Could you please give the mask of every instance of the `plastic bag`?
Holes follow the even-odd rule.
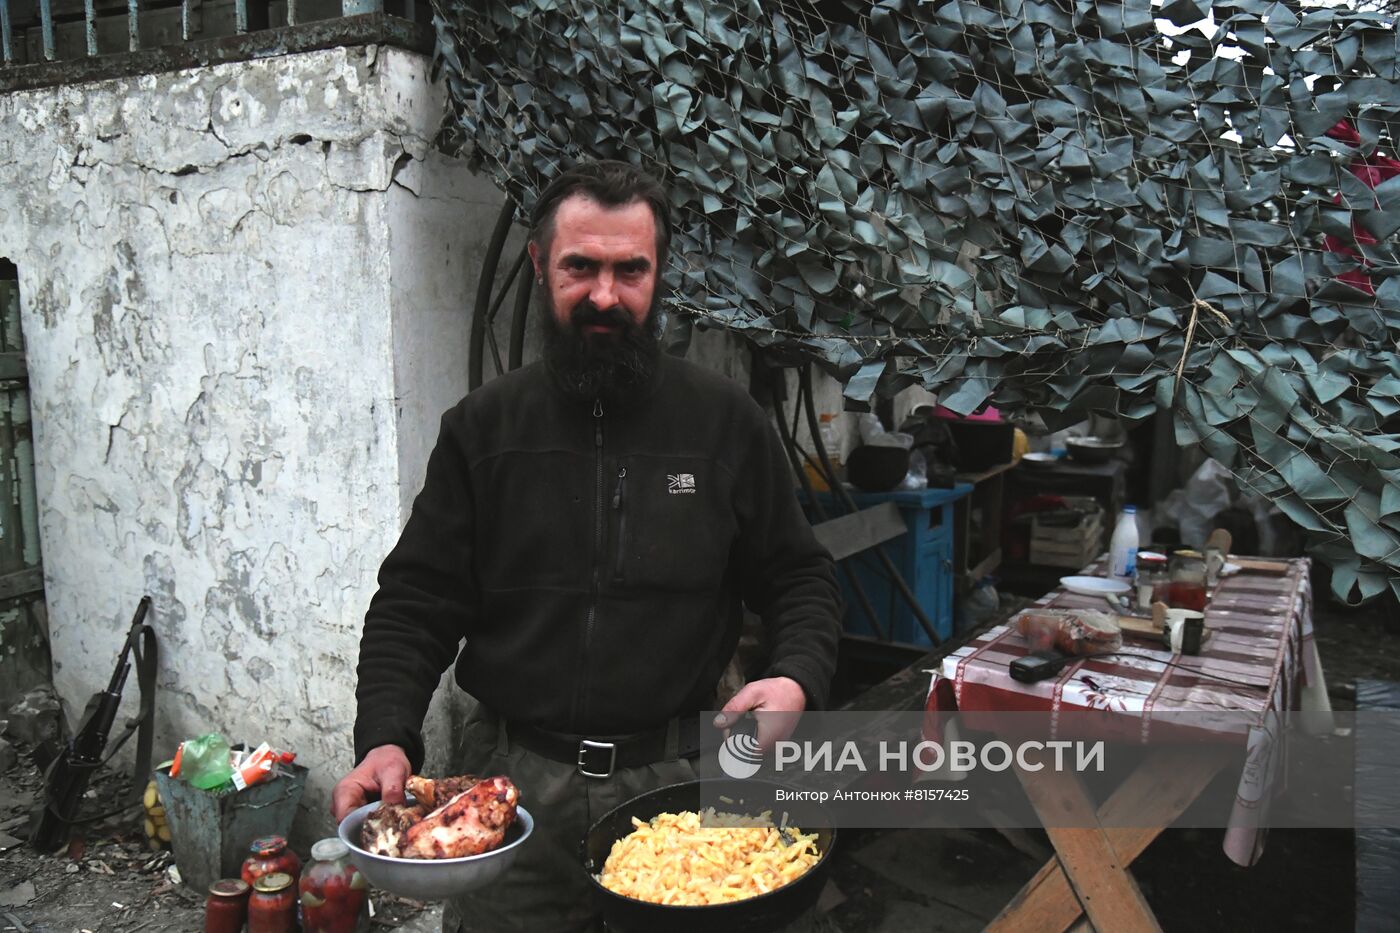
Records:
[[[897,487],[898,490],[905,491],[921,490],[927,488],[926,462],[922,451],[916,449],[911,451],[908,470],[904,478]]]
[[[1181,542],[1192,547],[1200,548],[1212,530],[1216,516],[1231,506],[1234,488],[1232,475],[1228,469],[1214,459],[1206,459],[1181,489],[1173,492],[1156,507],[1154,514],[1158,524],[1169,527],[1174,525],[1178,528]]]
[[[985,579],[975,585],[967,596],[959,600],[957,606],[960,629],[976,627],[996,619],[1001,615],[1001,599],[997,590],[990,580]]]
[[[913,441],[912,451],[923,454],[925,487],[950,488],[955,484],[956,464],[960,458],[959,452],[945,419],[933,416],[931,407],[914,412],[901,426],[901,433],[910,436]]]
[[[218,733],[209,733],[182,743],[176,757],[176,762],[172,769],[172,776],[182,778],[194,787],[204,790],[211,790],[221,787],[229,782],[233,773],[230,748],[224,737]]]
[[[1122,632],[1115,618],[1107,613],[1090,610],[1033,609],[1021,613],[1016,619],[1016,629],[1030,644],[1032,651],[1056,650],[1066,655],[1078,657],[1114,653],[1122,648]]]
[[[912,435],[898,432],[887,432],[878,416],[871,413],[864,413],[859,416],[859,429],[863,444],[870,446],[897,447],[909,449],[913,446],[914,439]]]

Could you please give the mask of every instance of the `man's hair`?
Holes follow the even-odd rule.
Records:
[[[671,236],[671,227],[667,191],[661,183],[649,174],[629,164],[613,160],[602,160],[580,164],[556,177],[541,193],[532,211],[530,239],[546,254],[554,233],[554,220],[560,204],[571,195],[582,194],[609,208],[621,207],[640,200],[650,207],[655,221],[657,262],[659,268],[664,267]]]

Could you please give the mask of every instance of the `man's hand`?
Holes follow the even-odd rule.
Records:
[[[720,714],[715,717],[714,724],[717,728],[725,728],[737,723],[745,712],[752,711],[765,713],[757,718],[759,724],[756,737],[762,750],[766,751],[776,743],[788,737],[795,728],[806,705],[806,696],[801,686],[793,679],[781,676],[753,681],[745,685],[723,708]]]
[[[411,772],[411,767],[404,749],[396,745],[382,745],[371,750],[359,764],[337,783],[332,793],[332,811],[337,823],[354,809],[368,802],[372,795],[377,795],[387,804],[400,804],[404,802],[404,785]]]

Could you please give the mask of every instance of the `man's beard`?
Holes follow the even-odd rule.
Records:
[[[553,378],[563,391],[575,398],[625,403],[641,394],[650,385],[660,353],[660,336],[657,324],[661,300],[659,285],[645,319],[639,323],[620,305],[600,310],[587,298],[571,309],[568,325],[561,325],[552,313],[550,290],[547,281],[537,294],[537,309],[543,316],[546,340],[545,359]],[[584,329],[591,324],[611,324],[612,330],[589,333]]]

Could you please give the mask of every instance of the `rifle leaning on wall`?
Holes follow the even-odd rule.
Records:
[[[78,817],[78,809],[94,771],[112,757],[133,733],[138,733],[133,787],[134,805],[144,790],[150,772],[153,738],[155,682],[157,667],[157,645],[154,629],[144,621],[152,600],[145,595],[138,606],[107,689],[92,696],[86,705],[83,720],[77,732],[46,770],[44,782],[45,804],[31,817],[29,842],[34,848],[43,851],[52,851],[68,841],[72,825],[102,819],[124,809],[87,817]],[[125,683],[133,665],[133,655],[142,703],[137,716],[128,721],[108,752],[108,738],[120,705]]]

